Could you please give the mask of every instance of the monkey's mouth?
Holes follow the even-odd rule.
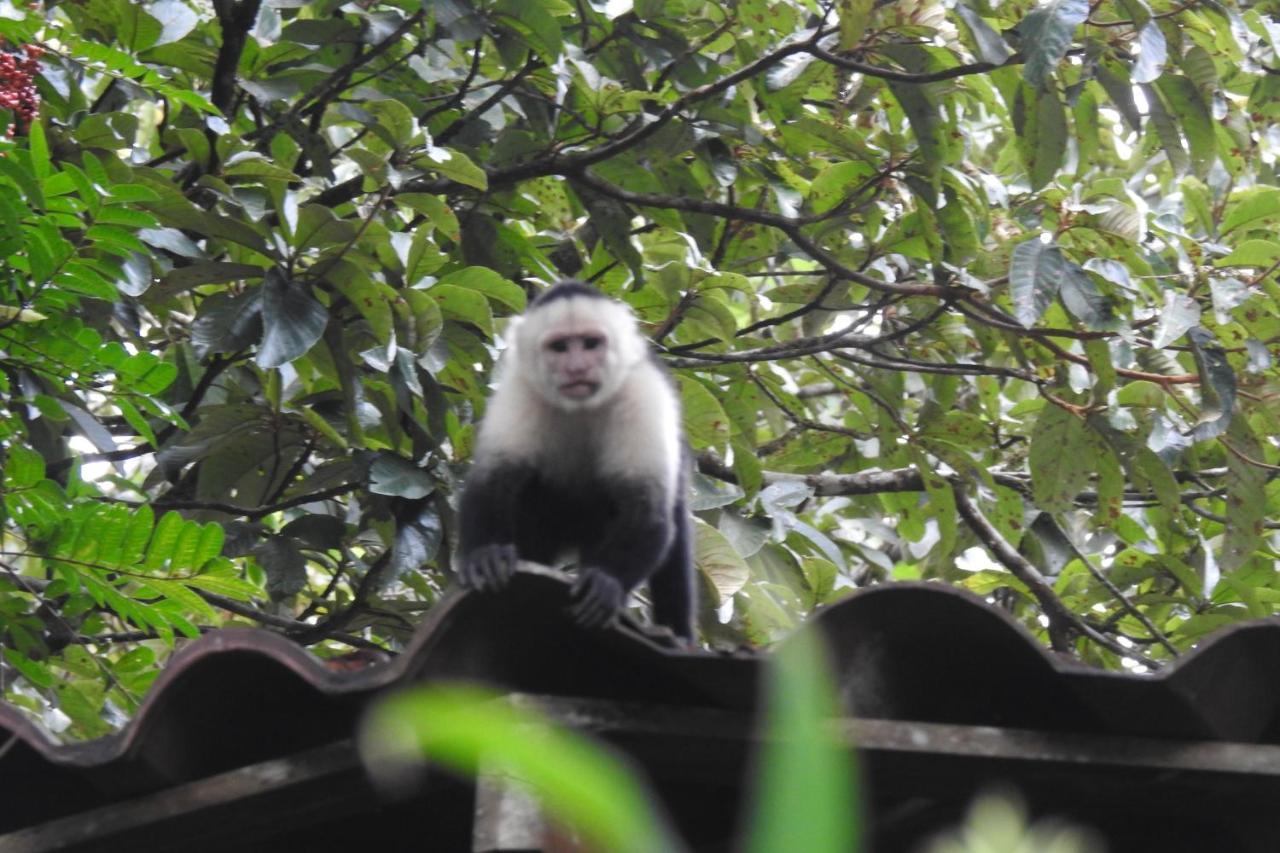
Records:
[[[600,388],[598,383],[582,380],[578,381],[562,384],[559,389],[562,395],[571,399],[584,399],[593,395]]]

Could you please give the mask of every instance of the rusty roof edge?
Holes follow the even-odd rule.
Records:
[[[238,652],[262,655],[326,695],[377,691],[422,669],[452,625],[458,609],[474,596],[487,595],[452,587],[428,613],[401,654],[393,660],[355,672],[336,672],[326,668],[320,659],[279,633],[259,628],[228,628],[208,633],[178,651],[153,684],[134,717],[119,731],[91,741],[61,743],[20,710],[0,701],[0,737],[6,729],[11,736],[37,750],[48,761],[65,766],[84,767],[108,763],[135,750],[146,735],[156,708],[162,703],[170,686],[210,657]],[[1256,630],[1274,634],[1280,647],[1280,619],[1274,617],[1229,625],[1210,634],[1198,647],[1156,674],[1144,675],[1098,669],[1055,653],[1040,643],[1028,629],[1012,617],[971,592],[936,582],[898,582],[861,588],[848,597],[820,611],[808,624],[815,625],[851,618],[873,598],[908,589],[946,597],[984,612],[985,617],[999,622],[1018,643],[1032,650],[1058,675],[1152,681],[1178,681],[1179,675],[1215,653],[1213,649]],[[626,642],[647,648],[648,652],[674,657],[725,657],[723,653],[672,648],[627,619],[612,631]],[[563,573],[537,566],[522,566],[523,583],[568,585]],[[757,657],[752,653],[738,653],[742,657]],[[0,740],[0,758],[6,745]]]
[[[208,632],[177,651],[151,686],[134,716],[119,731],[88,741],[61,742],[19,709],[0,701],[0,758],[5,753],[4,731],[40,752],[49,762],[74,767],[87,767],[107,763],[132,752],[145,737],[155,710],[163,701],[168,687],[212,656],[238,652],[261,655],[327,695],[374,691],[399,681],[425,666],[435,647],[451,627],[456,611],[472,597],[487,595],[455,587],[448,589],[423,620],[402,652],[393,659],[355,672],[336,672],[327,668],[322,660],[282,634],[260,627],[231,627]],[[677,650],[658,641],[634,620],[627,616],[611,630],[628,642],[662,655],[704,654]],[[520,568],[521,583],[556,584],[567,588],[570,582],[564,573],[535,564],[524,563]]]
[[[913,590],[954,600],[983,611],[993,620],[1000,623],[1015,637],[1038,654],[1047,664],[1060,673],[1107,672],[1056,652],[1037,639],[1026,626],[1004,610],[993,606],[980,596],[968,590],[938,581],[896,581],[858,588],[848,596],[818,611],[813,618],[814,622],[841,621],[855,609],[866,606],[864,600],[884,595],[891,595],[900,590]]]
[[[854,602],[903,589],[912,589],[955,599],[983,610],[1040,655],[1059,674],[1096,676],[1106,678],[1135,679],[1146,681],[1175,681],[1183,677],[1182,673],[1200,665],[1219,652],[1214,650],[1228,642],[1233,642],[1252,634],[1274,634],[1280,647],[1280,615],[1250,619],[1223,626],[1212,631],[1197,645],[1155,672],[1141,673],[1102,669],[1058,653],[1038,640],[1026,626],[1006,611],[993,606],[980,596],[968,590],[937,581],[898,581],[859,588],[845,598],[819,611],[813,621],[840,620],[853,608],[849,606]]]
[[[89,741],[61,742],[17,709],[0,702],[0,726],[41,753],[47,760],[60,765],[83,767],[106,763],[129,753],[144,735],[154,708],[163,701],[169,685],[187,675],[189,671],[211,656],[234,652],[247,652],[264,656],[324,692],[339,692],[345,687],[317,658],[283,635],[265,629],[232,627],[209,632],[177,651],[150,688],[134,716],[118,731]]]

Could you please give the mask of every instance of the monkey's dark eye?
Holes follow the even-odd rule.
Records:
[[[548,343],[548,348],[557,353],[563,353],[567,351],[568,347],[568,342],[564,339],[557,339]]]
[[[583,338],[582,344],[585,350],[594,350],[603,344],[603,338],[592,336],[587,336]]]

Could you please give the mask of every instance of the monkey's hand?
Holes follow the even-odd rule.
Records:
[[[480,591],[496,591],[506,586],[515,572],[519,559],[515,546],[511,544],[491,544],[478,547],[462,557],[457,570],[457,579],[463,587]]]
[[[594,628],[603,627],[610,624],[626,600],[626,592],[619,581],[606,572],[593,568],[582,568],[579,573],[570,592],[574,602],[571,608],[571,614],[577,623],[585,627]]]

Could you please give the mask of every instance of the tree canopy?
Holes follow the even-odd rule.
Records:
[[[721,646],[768,644],[814,609],[864,584],[921,578],[963,586],[1012,612],[1053,647],[1099,665],[1157,668],[1221,625],[1275,612],[1280,329],[1280,181],[1280,47],[1275,4],[1209,0],[993,2],[986,0],[395,0],[90,0],[0,3],[0,241],[0,443],[3,447],[3,538],[0,550],[0,682],[4,696],[73,738],[102,734],[128,717],[174,646],[208,629],[247,622],[282,631],[327,657],[400,644],[448,584],[454,508],[505,321],[546,283],[575,276],[630,304],[678,382],[693,450],[704,641]]]

